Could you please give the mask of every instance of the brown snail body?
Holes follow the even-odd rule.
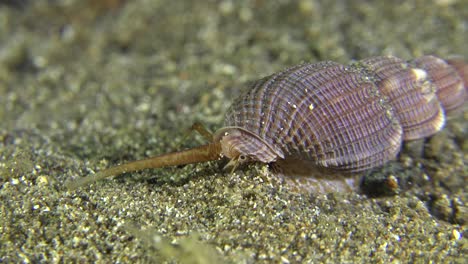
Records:
[[[412,140],[431,136],[443,128],[447,115],[451,115],[463,108],[467,93],[466,64],[461,60],[445,61],[433,56],[424,56],[408,62],[392,56],[382,56],[365,59],[346,65],[331,62],[309,63],[298,65],[256,81],[245,94],[235,100],[226,115],[224,126],[213,135],[211,143],[196,148],[129,163],[103,170],[92,177],[85,177],[68,185],[73,188],[103,178],[131,171],[200,162],[218,159],[224,157],[230,159],[230,164],[236,166],[240,163],[251,161],[266,163],[286,163],[290,160],[317,167],[338,171],[357,172],[379,166],[396,157],[404,140]]]

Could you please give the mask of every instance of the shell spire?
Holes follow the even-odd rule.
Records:
[[[415,65],[425,70],[436,87],[436,93],[438,98],[444,109],[446,114],[450,114],[458,112],[463,106],[467,96],[462,77],[460,73],[453,67],[443,60],[434,56],[424,56],[411,61]]]
[[[371,72],[376,77],[375,82],[379,90],[388,100],[399,121],[403,128],[403,140],[411,140],[430,136],[438,132],[445,125],[445,119],[444,110],[441,105],[436,94],[437,88],[431,81],[428,74],[425,70],[411,67],[410,64],[401,59],[391,56],[379,56],[361,60],[360,64]]]

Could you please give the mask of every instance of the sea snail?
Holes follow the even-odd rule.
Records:
[[[71,189],[103,178],[131,171],[216,160],[224,157],[230,159],[229,164],[234,166],[249,161],[254,161],[271,164],[286,164],[290,162],[324,169],[330,171],[358,172],[379,166],[396,157],[403,141],[429,137],[442,129],[447,117],[462,110],[467,97],[468,77],[468,65],[462,59],[443,60],[433,56],[425,56],[409,61],[390,56],[378,56],[343,65],[331,61],[300,64],[263,78],[253,83],[245,94],[236,99],[226,114],[224,126],[213,134],[211,143],[194,148],[115,166],[101,171],[90,177],[85,177],[67,184]]]

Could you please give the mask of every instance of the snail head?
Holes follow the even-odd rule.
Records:
[[[258,136],[242,128],[236,127],[226,127],[217,131],[214,136],[215,142],[220,142],[221,146],[221,154],[230,159],[229,163],[224,168],[233,167],[233,171],[238,166],[244,163],[258,161],[264,163],[270,163],[275,161],[279,158],[283,158],[284,157],[282,153],[276,150],[270,145]]]

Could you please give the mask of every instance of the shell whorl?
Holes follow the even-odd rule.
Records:
[[[466,94],[462,78],[455,68],[438,58],[431,56],[426,56],[407,62],[393,56],[381,56],[366,59],[346,65],[331,62],[309,63],[298,65],[256,81],[244,95],[236,99],[226,114],[225,127],[237,127],[253,134],[271,149],[283,154],[270,161],[284,158],[305,160],[317,166],[346,171],[360,171],[380,165],[394,158],[400,150],[402,141],[427,137],[439,131],[445,124],[445,113],[454,112],[463,106]],[[259,145],[246,143],[242,147],[243,154],[250,155],[253,160],[261,160],[251,153],[258,153]]]

